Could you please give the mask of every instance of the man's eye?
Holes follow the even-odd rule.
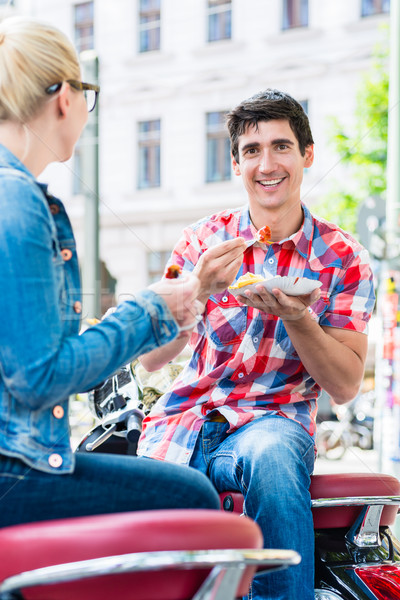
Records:
[[[255,154],[257,151],[257,149],[255,148],[250,148],[245,151],[245,154]]]
[[[288,149],[289,146],[286,144],[279,144],[277,147],[278,150],[284,150]]]

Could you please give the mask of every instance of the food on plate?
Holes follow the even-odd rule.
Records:
[[[257,241],[267,244],[273,243],[271,241],[271,231],[270,227],[267,225],[258,230],[256,236]]]
[[[180,266],[175,264],[173,264],[168,267],[165,277],[165,278],[170,279],[174,279],[179,277],[182,272],[182,270]]]
[[[228,286],[230,290],[234,289],[238,289],[252,284],[259,283],[265,281],[265,277],[261,275],[255,275],[249,272],[244,275],[243,275],[236,281],[234,285]]]
[[[243,295],[245,290],[256,292],[256,285],[261,284],[271,294],[274,288],[279,289],[288,295],[297,296],[311,293],[314,290],[322,286],[322,282],[304,277],[292,276],[272,276],[266,272],[264,277],[260,275],[256,276],[250,273],[238,278],[236,284],[228,288],[234,296]]]

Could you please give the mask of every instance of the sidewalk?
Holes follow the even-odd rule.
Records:
[[[314,474],[361,472],[378,472],[378,453],[374,450],[362,450],[358,448],[348,448],[342,459],[338,460],[330,460],[319,458],[316,461]]]

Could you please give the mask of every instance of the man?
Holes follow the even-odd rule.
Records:
[[[315,458],[314,441],[317,399],[323,387],[338,404],[350,401],[357,393],[362,380],[367,349],[367,325],[374,303],[372,280],[366,251],[352,238],[337,227],[312,216],[300,198],[303,170],[312,166],[314,150],[308,119],[299,103],[285,93],[269,89],[243,102],[228,115],[233,171],[241,176],[248,196],[248,205],[208,217],[185,230],[172,255],[172,261],[198,276],[202,287],[199,299],[206,305],[203,319],[191,336],[192,359],[170,391],[163,396],[146,420],[139,451],[143,455],[193,466],[207,474],[218,490],[238,490],[245,496],[245,512],[261,525],[266,547],[296,549],[302,556],[302,563],[283,572],[255,578],[248,598],[257,599],[313,600],[314,596],[313,573],[313,527],[308,488]],[[234,279],[249,272],[256,274],[304,277],[322,282],[321,288],[303,296],[289,296],[277,288],[268,293],[262,284],[236,298],[227,289]],[[147,369],[154,370],[173,358],[182,350],[187,340],[180,338],[161,349],[157,349],[140,359]],[[272,232],[270,245],[254,241],[256,232],[267,224]]]

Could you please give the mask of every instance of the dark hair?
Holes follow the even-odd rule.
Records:
[[[298,141],[301,154],[304,156],[306,147],[314,143],[310,127],[308,118],[299,102],[286,93],[273,89],[267,89],[242,102],[235,108],[227,114],[226,121],[229,132],[231,144],[231,151],[235,160],[239,163],[238,144],[239,137],[245,133],[250,126],[254,126],[257,130],[257,126],[260,121],[279,120],[277,119],[287,120]]]

